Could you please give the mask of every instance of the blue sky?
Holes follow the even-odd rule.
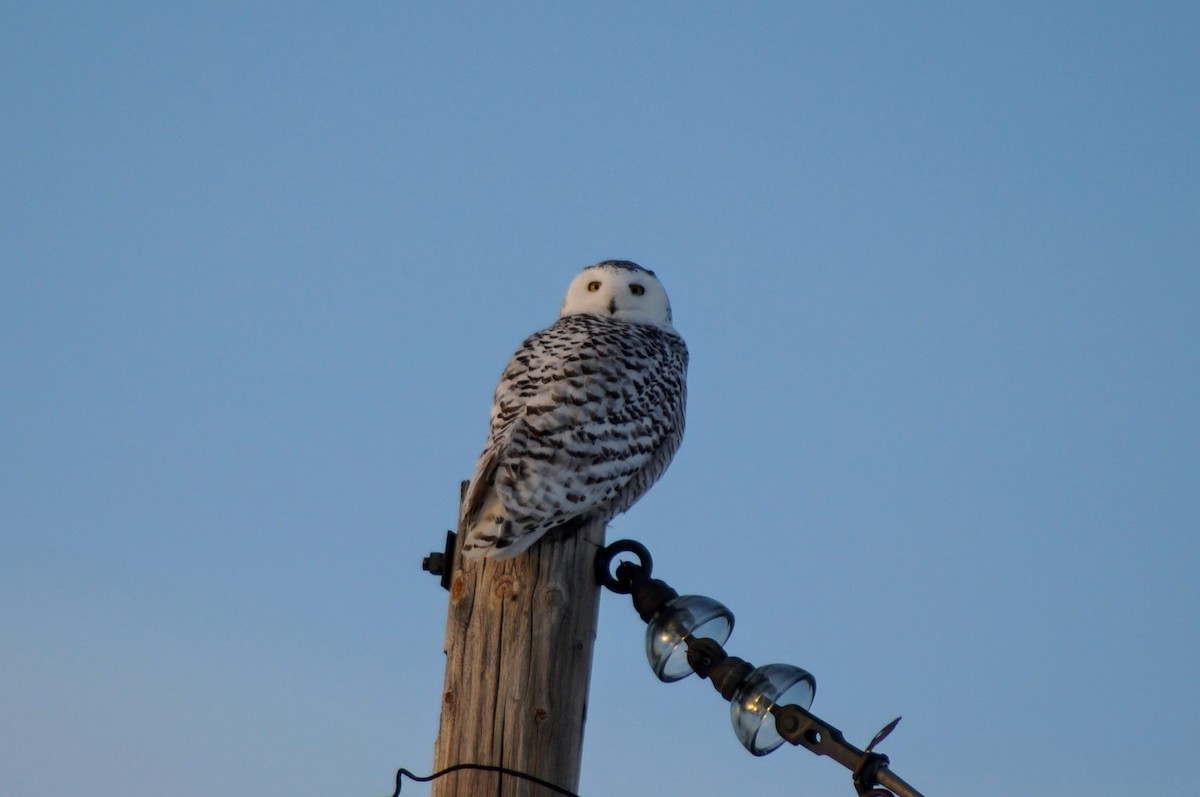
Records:
[[[815,711],[861,746],[894,715],[906,718],[884,745],[897,771],[928,794],[1181,793],[1197,740],[1200,587],[1199,165],[1200,11],[1193,3],[463,4],[104,4],[43,2],[0,9],[0,334],[0,794],[375,796],[389,792],[396,767],[428,772],[437,722],[446,596],[418,565],[454,522],[458,486],[482,445],[492,386],[522,337],[551,322],[573,273],[602,258],[631,258],[659,272],[692,355],[687,439],[665,479],[608,532],[647,543],[661,578],[726,602],[738,616],[729,651],[757,663],[796,663],[817,675]],[[657,794],[852,794],[847,774],[833,763],[789,747],[757,760],[739,747],[719,696],[695,678],[663,686],[642,659],[642,625],[624,598],[603,597],[581,789],[586,796]]]

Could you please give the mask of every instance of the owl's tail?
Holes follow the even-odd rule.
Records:
[[[472,517],[465,518],[465,530],[462,548],[464,558],[471,560],[486,557],[498,559],[507,559],[517,555],[534,542],[531,540],[522,545],[521,535],[515,533],[513,523],[507,516],[499,497],[494,490],[489,490]]]

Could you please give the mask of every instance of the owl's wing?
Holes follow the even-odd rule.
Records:
[[[600,513],[607,519],[631,506],[663,472],[677,446],[677,437],[666,423],[615,407],[621,402],[605,396],[595,399],[595,391],[568,389],[567,402],[538,416],[528,417],[514,427],[513,444],[508,451],[517,458],[502,460],[502,468],[496,473],[495,484],[501,501],[522,531],[546,530],[571,519]]]
[[[600,514],[605,521],[634,503],[664,471],[680,442],[683,430],[686,350],[679,338],[664,343],[652,329],[644,340],[627,329],[572,315],[527,339],[508,364],[496,390],[488,440],[479,459],[464,507],[468,529],[484,509],[498,503],[506,520],[499,547],[514,546],[519,552],[556,525],[578,518]],[[530,537],[514,545],[513,537]]]
[[[463,504],[462,523],[465,529],[474,525],[492,490],[496,472],[504,459],[514,432],[514,426],[523,408],[509,393],[506,386],[508,378],[521,368],[515,356],[503,374],[495,394],[491,415],[488,438],[475,466]]]

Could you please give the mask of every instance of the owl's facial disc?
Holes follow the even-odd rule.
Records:
[[[665,291],[653,272],[627,261],[606,261],[585,269],[574,279],[569,287],[559,315],[592,314],[629,322],[650,324],[672,330],[670,304]]]

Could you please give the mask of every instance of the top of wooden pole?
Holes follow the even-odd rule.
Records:
[[[466,564],[457,551],[450,567],[450,596],[445,643],[446,665],[441,716],[434,758],[435,771],[459,763],[494,764],[533,775],[574,792],[578,788],[584,726],[600,591],[593,572],[594,556],[604,544],[605,524],[593,522],[567,534],[550,533],[525,553],[510,560],[479,559]],[[492,772],[460,771],[434,781],[433,797],[538,797],[554,793],[527,781]]]

